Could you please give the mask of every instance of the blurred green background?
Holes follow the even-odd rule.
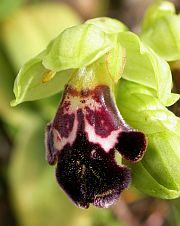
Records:
[[[126,190],[117,204],[108,209],[99,209],[91,207],[87,210],[82,210],[75,207],[63,192],[59,188],[55,180],[54,171],[54,167],[49,166],[45,160],[44,139],[44,130],[45,126],[54,116],[61,94],[58,94],[52,97],[33,102],[25,103],[15,108],[11,108],[9,103],[13,98],[13,82],[21,66],[29,59],[45,48],[49,41],[56,37],[61,31],[67,27],[78,24],[87,19],[100,16],[109,16],[122,20],[133,32],[138,32],[141,20],[145,10],[153,1],[149,0],[73,0],[55,1],[51,0],[47,1],[39,0],[0,0],[0,226],[115,226],[136,226],[140,225],[147,226],[176,226],[180,225],[180,200],[167,201],[145,196],[133,188]],[[175,88],[179,93],[180,76],[177,72],[174,74]],[[178,11],[180,8],[180,0],[174,1]],[[176,105],[171,109],[178,114],[179,106]]]

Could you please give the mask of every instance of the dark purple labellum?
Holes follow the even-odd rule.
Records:
[[[50,164],[55,164],[57,161],[56,175],[58,183],[68,195],[79,207],[88,208],[90,203],[98,207],[106,208],[113,204],[118,198],[122,190],[128,187],[131,179],[131,175],[130,171],[127,167],[117,165],[115,158],[115,150],[119,151],[123,158],[133,162],[139,161],[142,158],[146,148],[147,142],[144,134],[133,129],[126,125],[119,112],[116,106],[108,86],[97,86],[92,90],[85,89],[79,92],[71,86],[67,86],[65,90],[64,95],[57,112],[55,118],[52,123],[47,126],[46,140],[47,152],[47,159]]]

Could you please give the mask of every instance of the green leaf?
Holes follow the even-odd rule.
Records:
[[[168,2],[162,2],[159,4],[152,5],[145,16],[142,27],[141,38],[146,44],[152,48],[155,52],[166,60],[168,61],[172,61],[179,60],[180,58],[180,15],[175,15],[175,11],[174,6],[172,3]],[[164,10],[161,9],[166,9]]]
[[[15,81],[14,88],[14,93],[16,98],[10,105],[15,106],[25,101],[27,101],[39,99],[47,97],[63,90],[65,85],[68,81],[70,78],[72,71],[70,70],[62,71],[57,73],[49,70],[45,68],[42,64],[42,58],[44,54],[44,52],[43,52],[25,64],[21,69]]]
[[[143,44],[138,37],[138,36],[130,32],[121,32],[119,35],[119,41],[122,47],[126,48],[126,63],[122,77],[127,80],[135,82],[153,89],[155,91],[154,93],[164,105],[167,106],[171,105],[178,100],[179,96],[175,94],[171,94],[172,82],[172,78],[170,68],[168,64],[151,49]],[[166,92],[163,91],[166,90]]]
[[[162,198],[175,198],[180,196],[180,119],[177,117],[160,103],[158,99],[153,96],[152,90],[144,86],[125,80],[120,80],[118,87],[116,101],[122,115],[129,125],[145,133],[148,138],[148,147],[144,157],[139,164],[127,164],[133,171],[133,184],[140,190],[149,195],[150,195]]]
[[[114,47],[113,43],[106,34],[95,25],[87,24],[83,24],[76,26],[72,27],[65,30],[50,44],[46,51],[46,54],[43,60],[43,65],[47,68],[54,71],[59,71],[76,68],[80,68],[89,65],[95,61],[107,52]]]

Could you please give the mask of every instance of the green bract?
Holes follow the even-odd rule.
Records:
[[[132,169],[133,175],[133,183],[138,189],[147,194],[158,197],[170,199],[175,198],[180,196],[180,119],[162,105],[157,98],[153,97],[152,90],[138,84],[124,80],[121,80],[119,84],[117,95],[117,104],[125,120],[132,126],[144,132],[148,138],[148,147],[147,152],[141,162],[134,164],[127,164]]]
[[[173,4],[169,2],[163,1],[155,4],[150,7],[147,12],[144,18],[142,25],[142,29],[141,36],[142,40],[167,61],[172,61],[180,59],[180,15],[175,15],[175,9]]]

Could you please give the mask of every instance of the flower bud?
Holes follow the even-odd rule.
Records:
[[[140,35],[143,42],[153,49],[156,53],[167,61],[175,61],[180,59],[180,17],[175,11],[175,7],[173,3],[169,1],[157,1],[149,7],[144,17],[142,24],[142,30]]]

